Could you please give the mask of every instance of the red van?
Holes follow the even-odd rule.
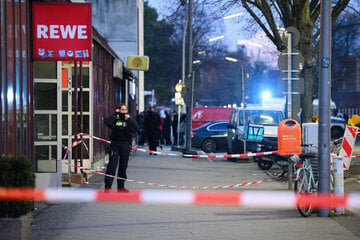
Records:
[[[232,109],[233,108],[217,107],[194,107],[193,109],[192,124],[192,129],[195,129],[208,122],[215,121],[229,121],[230,116]]]

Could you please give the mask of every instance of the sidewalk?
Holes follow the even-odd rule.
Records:
[[[54,240],[71,239],[165,239],[240,239],[244,238],[263,239],[360,239],[359,223],[360,219],[360,211],[346,212],[344,216],[328,218],[319,218],[314,214],[308,218],[303,218],[294,210],[280,210],[244,209],[236,207],[214,206],[149,205],[106,203],[69,203],[53,204],[37,203],[38,210],[34,212],[34,224],[31,239],[35,240],[50,239]],[[257,180],[264,178],[265,174],[251,163],[235,163],[224,160],[202,159],[194,159],[178,157],[156,156],[136,152],[132,157],[129,163],[128,175],[130,179],[149,180],[159,183],[178,183],[182,185],[205,185],[216,183],[223,184],[236,181]],[[89,180],[89,184],[76,186],[81,188],[102,189],[104,179],[103,175],[93,174]],[[272,182],[248,187],[243,190],[272,188],[268,190],[286,189],[287,182]],[[356,178],[356,174],[352,173],[351,177],[347,178],[345,192],[360,192],[360,184]],[[140,190],[148,188],[156,189],[156,187],[131,183],[127,183],[127,188]],[[169,152],[167,148],[162,151]],[[117,188],[115,183],[113,189]]]

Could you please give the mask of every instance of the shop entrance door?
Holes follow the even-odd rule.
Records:
[[[61,110],[62,126],[62,135],[61,137],[62,145],[71,150],[71,173],[77,174],[81,172],[79,167],[75,166],[83,166],[90,167],[91,144],[89,136],[85,135],[90,133],[90,98],[89,75],[89,64],[86,62],[80,67],[79,61],[76,70],[73,62],[67,62],[63,61],[61,65],[61,84],[62,106]],[[63,164],[62,173],[68,173],[69,169],[67,164]],[[64,150],[63,157],[67,163],[69,156],[65,156],[65,152]],[[75,146],[72,145],[77,141],[81,141],[81,143]],[[75,70],[76,72],[76,79],[75,76]]]

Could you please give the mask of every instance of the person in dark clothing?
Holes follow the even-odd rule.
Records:
[[[145,138],[144,121],[144,111],[142,112],[140,112],[137,117],[137,122],[139,126],[138,141],[138,145],[144,145],[145,143]]]
[[[127,169],[131,143],[133,134],[137,132],[139,128],[136,122],[130,118],[130,116],[127,112],[127,107],[125,104],[121,104],[115,109],[115,113],[112,114],[104,119],[104,123],[112,130],[110,137],[111,141],[110,148],[110,153],[109,162],[106,170],[106,174],[114,176],[115,174],[118,163],[119,162],[118,172],[117,177],[126,179],[127,177],[126,171]],[[113,177],[105,176],[105,192],[110,190],[114,179]],[[125,180],[117,179],[117,188],[119,192],[128,192],[125,188]]]
[[[177,130],[178,122],[178,115],[175,111],[174,114],[172,118],[172,129],[174,141],[174,145],[178,145],[177,139],[178,133],[178,128]]]
[[[163,135],[165,142],[166,145],[170,145],[172,144],[171,139],[171,119],[170,115],[168,111],[165,111],[165,117],[163,123],[163,127],[162,132],[163,130]]]
[[[157,114],[154,107],[150,107],[150,111],[148,111],[145,117],[144,121],[144,125],[146,133],[147,138],[149,143],[149,150],[154,151],[156,151],[157,147],[158,146],[161,133],[160,131],[161,121],[159,114]],[[151,152],[150,155],[152,155]]]

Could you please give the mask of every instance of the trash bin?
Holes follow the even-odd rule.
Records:
[[[278,129],[278,154],[284,156],[292,155],[301,153],[301,128],[298,122],[294,120],[290,119],[285,119],[279,124]]]

